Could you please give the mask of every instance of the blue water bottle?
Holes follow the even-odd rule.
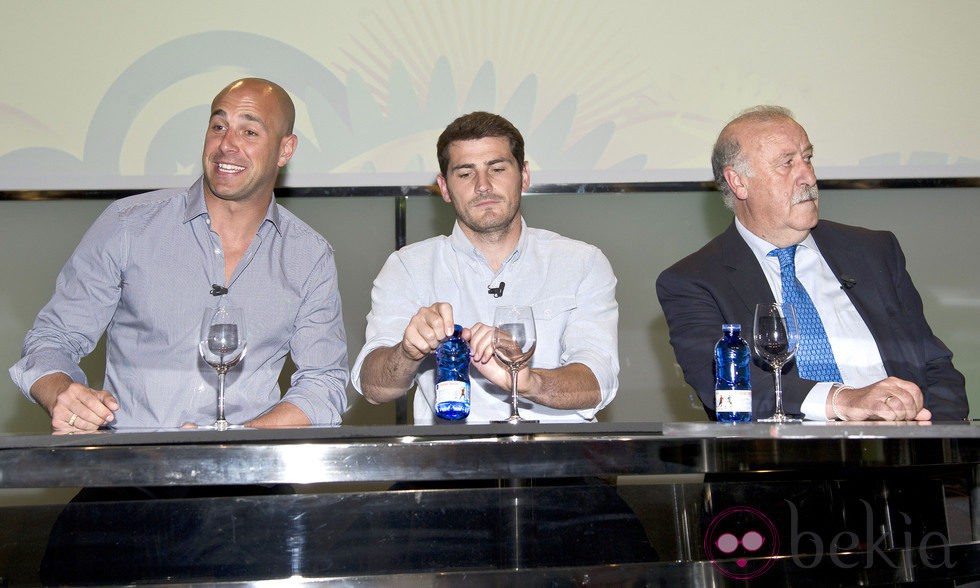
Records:
[[[470,383],[469,374],[470,352],[469,346],[461,336],[462,327],[454,324],[454,331],[452,336],[440,344],[436,351],[437,370],[436,375],[435,406],[435,413],[438,417],[449,420],[458,420],[465,419],[470,413]]]
[[[716,417],[719,422],[749,422],[752,417],[752,400],[750,380],[750,370],[751,354],[747,342],[740,337],[741,324],[723,324],[723,336],[715,345],[715,407]]]

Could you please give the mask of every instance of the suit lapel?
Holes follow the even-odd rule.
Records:
[[[843,289],[874,338],[887,373],[891,375],[905,375],[893,358],[903,356],[894,342],[900,340],[893,331],[894,325],[891,317],[894,311],[890,308],[891,294],[880,290],[888,287],[879,276],[879,269],[873,266],[861,243],[846,240],[833,224],[822,220],[811,232],[822,256],[836,276],[848,276],[857,280],[853,287]]]
[[[845,243],[840,234],[833,230],[833,226],[821,220],[811,232],[823,258],[837,277],[845,275],[856,279],[861,285],[843,290],[866,322],[878,313],[868,312],[872,305],[880,305],[881,298],[877,292],[877,286],[859,243]]]
[[[733,221],[720,240],[722,261],[728,273],[728,278],[734,291],[744,305],[747,316],[753,316],[756,303],[776,302],[767,280],[752,251],[738,232]]]

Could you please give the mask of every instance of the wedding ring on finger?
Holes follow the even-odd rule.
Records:
[[[72,412],[71,416],[67,422],[67,423],[70,427],[74,425],[78,415]]]
[[[884,404],[889,405],[889,402],[894,398],[896,398],[892,395],[887,395],[882,401]]]

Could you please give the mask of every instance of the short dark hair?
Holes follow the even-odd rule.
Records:
[[[502,116],[488,112],[478,111],[461,116],[448,125],[438,138],[437,145],[437,156],[441,172],[444,177],[448,171],[449,159],[449,145],[456,141],[480,139],[490,137],[503,137],[509,140],[511,151],[519,167],[525,163],[524,144],[524,139],[515,126]]]

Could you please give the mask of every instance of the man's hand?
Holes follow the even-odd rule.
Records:
[[[925,408],[923,395],[917,384],[894,377],[890,377],[862,388],[841,390],[837,395],[836,403],[834,403],[834,392],[828,395],[827,410],[827,418],[836,418],[834,411],[835,404],[838,413],[849,421],[881,420],[898,421],[927,421],[932,419],[932,413]]]
[[[471,327],[462,329],[462,338],[467,341],[470,347],[472,364],[485,378],[495,385],[505,390],[510,390],[512,386],[510,370],[495,357],[493,343],[494,327],[481,323],[477,323]],[[528,391],[530,387],[531,370],[526,366],[518,372],[518,392],[521,396]]]
[[[411,318],[403,336],[402,341],[390,347],[380,347],[370,352],[365,358],[361,367],[360,379],[364,398],[374,405],[403,397],[414,381],[420,362],[427,356],[435,351],[440,343],[452,335],[454,328],[453,312],[450,303],[438,302],[421,309]]]
[[[450,304],[445,302],[437,302],[429,306],[421,308],[411,319],[407,327],[400,346],[407,359],[418,362],[437,349],[439,343],[452,336],[454,329],[454,321],[452,308]]]
[[[588,409],[596,407],[601,401],[601,393],[597,379],[588,367],[580,363],[573,363],[552,369],[523,367],[518,373],[518,395],[537,404],[554,408],[569,410]],[[494,327],[477,322],[472,328],[463,328],[462,336],[470,344],[472,364],[484,377],[497,386],[505,390],[510,390],[512,385],[510,370],[495,357],[493,343]]]
[[[119,408],[118,401],[106,390],[95,390],[73,381],[65,374],[60,372],[46,375],[37,380],[31,388],[31,395],[50,413],[52,431],[58,433],[91,432],[114,420],[113,412]]]

